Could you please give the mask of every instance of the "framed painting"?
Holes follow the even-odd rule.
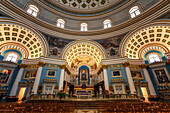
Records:
[[[8,82],[11,76],[13,71],[11,70],[13,69],[0,68],[0,84],[3,85],[8,85]]]
[[[131,74],[133,79],[144,79],[143,75],[141,70],[131,70]]]
[[[25,72],[23,78],[24,79],[32,79],[36,77],[37,70],[25,70]]]
[[[47,77],[56,77],[56,70],[47,70],[46,78]]]
[[[112,77],[122,77],[121,72],[121,70],[111,70],[112,74]]]
[[[168,83],[169,85],[170,81],[168,71],[167,72],[166,67],[162,68],[160,68],[154,69],[152,70],[156,79],[156,80],[159,85],[162,84],[162,85],[166,83]]]

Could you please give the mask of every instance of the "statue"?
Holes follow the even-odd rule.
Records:
[[[86,70],[82,70],[81,80],[87,80],[86,75]]]

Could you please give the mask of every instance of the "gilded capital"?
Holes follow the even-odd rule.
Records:
[[[170,66],[170,59],[167,59],[167,62]]]
[[[103,69],[107,69],[107,65],[103,65],[102,68]]]
[[[24,68],[27,67],[27,64],[25,64],[21,63],[19,66],[20,68]]]
[[[147,65],[146,64],[142,64],[139,66],[143,69],[146,69],[147,67]]]
[[[125,62],[121,64],[125,67],[131,66],[130,65],[130,63],[129,62]]]
[[[60,65],[61,69],[66,69],[66,66],[64,65]]]
[[[38,64],[41,68],[42,67],[45,65],[45,62],[39,61]]]

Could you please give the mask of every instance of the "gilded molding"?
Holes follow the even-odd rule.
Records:
[[[106,65],[102,65],[102,69],[107,69],[108,66]]]
[[[66,65],[60,65],[61,70],[62,69],[66,69]]]
[[[139,66],[143,69],[147,69],[147,65],[146,64],[142,64]]]
[[[43,67],[45,64],[45,62],[39,61],[38,64],[39,67]]]
[[[167,59],[167,62],[170,66],[170,59]]]
[[[25,64],[21,63],[19,66],[20,68],[24,68],[28,66],[29,65]]]
[[[121,64],[125,67],[129,67],[130,65],[130,63],[129,62],[125,62]]]

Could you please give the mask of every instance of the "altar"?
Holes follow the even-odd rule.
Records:
[[[95,94],[93,94],[94,90],[94,86],[92,85],[90,85],[86,86],[86,89],[84,89],[80,86],[79,85],[75,85],[75,89],[74,87],[75,92],[75,96],[79,99],[88,99],[93,98],[91,97]]]
[[[76,95],[78,99],[81,99],[84,98],[82,99],[87,98],[89,99],[92,98],[92,90],[77,90],[76,93]]]

